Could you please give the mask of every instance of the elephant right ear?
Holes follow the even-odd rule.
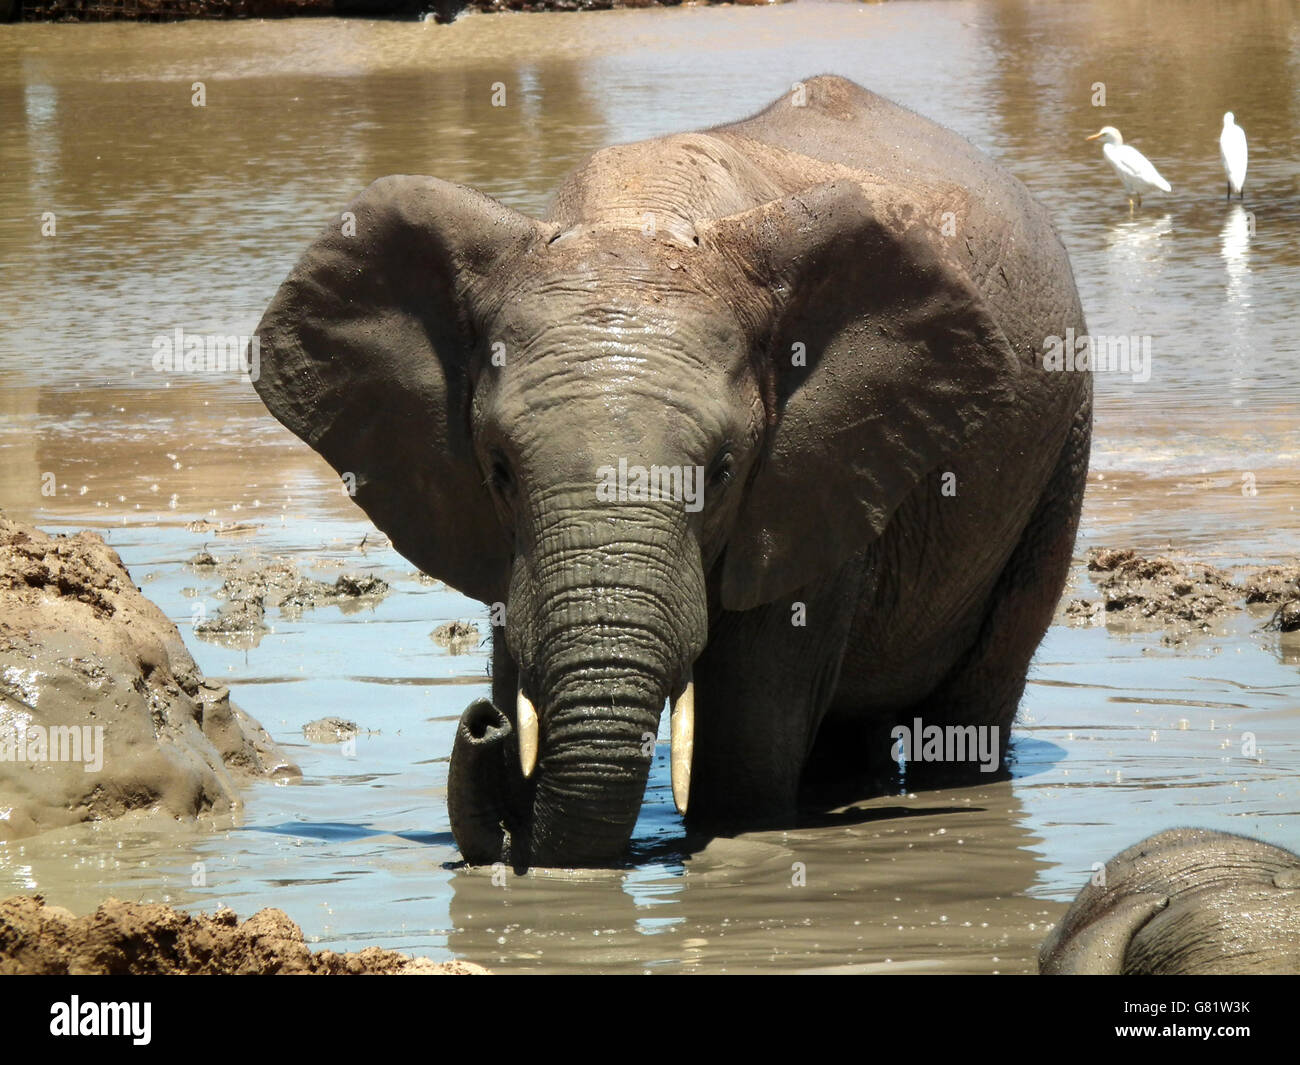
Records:
[[[374,182],[349,205],[343,217],[311,245],[276,294],[257,329],[261,362],[255,388],[272,413],[355,485],[355,500],[406,559],[469,596],[486,601],[502,598],[512,548],[500,526],[470,442],[470,361],[478,343],[472,310],[483,297],[485,280],[549,235],[550,229],[471,189],[427,177],[394,175]]]

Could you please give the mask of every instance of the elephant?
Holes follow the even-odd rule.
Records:
[[[1040,974],[1147,974],[1152,975],[1279,974],[1300,972],[1300,855],[1248,837],[1204,829],[1175,829],[1157,833],[1107,861],[1102,878],[1093,877],[1039,949]]]
[[[1067,255],[1046,213],[1020,182],[957,135],[843,78],[817,76],[743,122],[595,151],[562,184],[541,221],[437,177],[398,175],[375,180],[303,254],[257,326],[262,364],[255,387],[269,410],[344,476],[354,499],[408,561],[493,609],[490,695],[467,708],[456,733],[447,785],[452,830],[467,863],[598,867],[622,860],[642,803],[664,708],[669,704],[673,798],[692,832],[771,823],[797,812],[805,778],[898,770],[895,725],[996,729],[999,772],[1033,652],[1047,629],[1069,568],[1086,475],[1091,428],[1092,375],[1050,367],[1042,350],[1085,323]]]

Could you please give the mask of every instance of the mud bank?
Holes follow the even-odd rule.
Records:
[[[117,554],[95,533],[51,537],[37,529],[0,517],[0,839],[17,838],[85,821],[98,821],[145,809],[184,819],[239,807],[240,778],[263,776],[291,779],[300,774],[261,726],[231,702],[228,688],[203,677],[174,626],[139,590]]]
[[[1285,633],[1300,631],[1300,565],[1274,566],[1244,569],[1237,580],[1228,572],[1203,563],[1178,562],[1163,556],[1145,557],[1130,549],[1095,548],[1087,554],[1086,573],[1098,595],[1063,599],[1060,615],[1073,625],[1117,625],[1136,631],[1166,630],[1166,642],[1178,643],[1199,632],[1208,632],[1217,620],[1252,607],[1272,608],[1264,626]]]
[[[234,911],[227,909],[194,917],[160,904],[133,904],[109,898],[93,913],[80,918],[63,908],[46,905],[42,897],[15,896],[0,902],[0,975],[476,975],[488,972],[480,966],[460,961],[437,963],[373,946],[354,953],[311,952],[298,925],[279,909],[265,908],[241,923]]]
[[[472,10],[487,13],[506,12],[585,11],[682,5],[683,0],[0,0],[0,19],[36,22],[109,21],[122,20],[159,22],[192,19],[229,19],[310,16],[359,16],[364,17],[433,15],[438,22],[449,22],[464,11]],[[762,6],[783,0],[728,0],[741,5]]]

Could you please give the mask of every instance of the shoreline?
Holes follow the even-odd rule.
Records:
[[[219,21],[321,17],[428,19],[444,24],[469,11],[487,14],[527,12],[568,12],[691,6],[765,6],[789,0],[0,0],[0,22],[48,23],[171,22],[194,20]]]

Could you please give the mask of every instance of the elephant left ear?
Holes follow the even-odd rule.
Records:
[[[743,611],[773,600],[829,573],[884,533],[898,505],[926,478],[937,477],[980,429],[1014,404],[1017,378],[1025,369],[950,245],[966,250],[963,240],[945,237],[896,189],[837,179],[701,227],[701,242],[719,252],[750,288],[754,342],[768,361],[774,392],[767,438],[723,559],[721,591],[724,608]]]

